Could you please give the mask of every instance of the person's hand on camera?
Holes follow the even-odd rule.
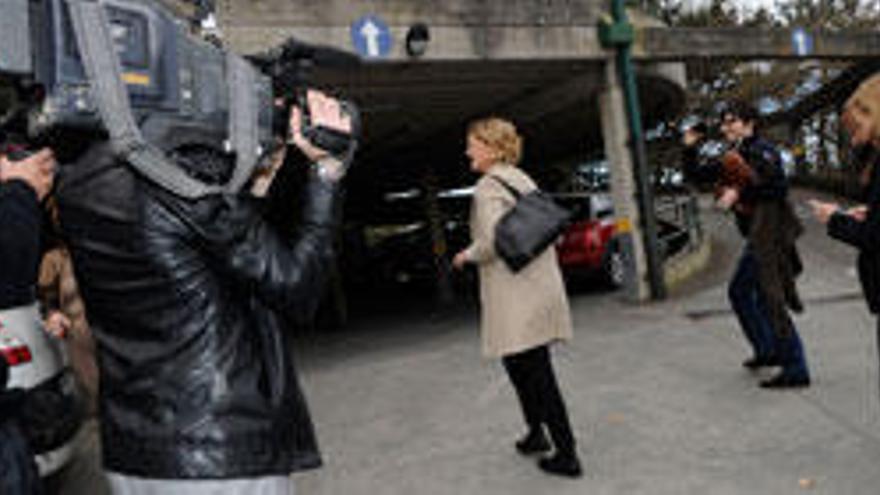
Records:
[[[702,136],[696,130],[688,128],[690,129],[685,130],[682,137],[682,144],[687,147],[693,146],[699,141]]]
[[[56,164],[53,152],[49,148],[44,148],[37,153],[19,161],[12,162],[5,156],[0,157],[0,182],[5,182],[13,180],[21,180],[32,187],[41,201],[51,189],[53,182]]]
[[[821,201],[813,199],[807,201],[813,212],[813,214],[816,220],[822,224],[827,224],[834,213],[840,211],[840,207],[835,203]]]
[[[864,222],[867,218],[868,208],[865,204],[847,209],[845,213],[860,222]]]
[[[344,165],[340,159],[332,156],[327,150],[319,148],[305,138],[302,131],[303,125],[302,110],[295,105],[291,110],[291,119],[290,124],[291,134],[290,138],[292,143],[298,147],[309,160],[318,165],[322,177],[338,180],[345,174]],[[343,112],[339,101],[318,91],[308,90],[306,98],[312,126],[320,126],[344,133],[349,133],[353,130],[350,116]]]

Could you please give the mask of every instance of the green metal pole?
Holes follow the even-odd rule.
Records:
[[[666,290],[662,269],[662,264],[658,250],[658,233],[651,182],[649,178],[636,80],[630,49],[632,41],[617,43],[617,64],[619,69],[630,130],[630,143],[635,173],[637,195],[647,262],[650,287],[654,299],[662,299],[666,297]],[[612,0],[612,17],[615,25],[621,26],[629,24],[623,0]]]

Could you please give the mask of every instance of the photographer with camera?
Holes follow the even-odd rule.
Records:
[[[104,465],[112,491],[117,494],[292,494],[291,472],[318,467],[321,463],[313,428],[292,361],[290,337],[279,323],[282,317],[297,321],[308,319],[315,309],[333,256],[333,232],[338,223],[340,184],[350,157],[338,158],[304,137],[304,120],[344,136],[352,131],[351,117],[343,110],[339,101],[316,91],[307,92],[305,108],[291,108],[289,154],[297,153],[310,167],[304,188],[300,227],[294,239],[283,238],[262,218],[259,201],[248,193],[214,193],[198,199],[182,198],[144,178],[114,154],[107,141],[94,143],[75,163],[62,164],[57,187],[61,225],[69,245],[97,344],[100,369],[100,415]],[[234,167],[234,157],[207,147],[189,146],[169,154],[169,158],[189,175],[209,184],[226,182]],[[287,158],[285,166],[296,166],[296,156]]]
[[[700,148],[705,138],[705,127],[687,130],[682,137],[685,176],[692,182],[714,183],[716,190],[716,207],[731,212],[745,243],[728,288],[728,299],[754,355],[742,362],[743,367],[755,371],[767,367],[781,367],[781,371],[772,378],[759,382],[762,388],[786,391],[810,386],[810,374],[802,342],[790,312],[803,312],[803,306],[797,291],[796,281],[802,270],[796,242],[803,228],[790,202],[788,184],[779,153],[774,144],[766,140],[759,132],[760,114],[752,104],[743,100],[733,100],[722,107],[720,131],[728,145],[728,150],[717,159],[707,159],[701,155]]]

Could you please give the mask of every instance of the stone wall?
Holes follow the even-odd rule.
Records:
[[[390,25],[408,25],[414,22],[425,22],[435,26],[509,26],[594,25],[598,18],[597,12],[602,8],[607,8],[607,2],[595,0],[367,0],[224,0],[217,4],[229,25],[240,26],[268,25],[321,27],[334,26],[347,26],[356,19],[367,14],[379,15]]]
[[[380,17],[390,28],[394,41],[388,60],[403,60],[407,58],[403,44],[407,29],[414,23],[423,22],[431,29],[431,44],[425,58],[437,60],[567,58],[604,58],[606,54],[598,44],[595,28],[601,8],[607,3],[596,0],[402,0],[226,0],[218,4],[219,17],[228,42],[238,51],[252,53],[278,44],[290,35],[306,41],[352,50],[351,24],[368,13]]]

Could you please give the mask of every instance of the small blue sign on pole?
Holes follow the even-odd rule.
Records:
[[[357,52],[364,58],[382,58],[387,57],[391,50],[392,44],[392,37],[388,26],[380,17],[373,15],[365,15],[354,22],[351,26],[351,33],[352,43]]]
[[[792,50],[795,55],[801,57],[810,56],[813,52],[813,38],[804,28],[797,28],[792,31],[791,38]]]

